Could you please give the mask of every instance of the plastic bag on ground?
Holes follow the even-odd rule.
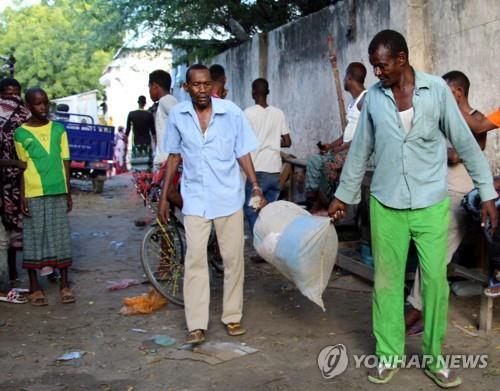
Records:
[[[160,309],[167,304],[167,300],[159,293],[153,288],[150,288],[149,293],[138,296],[129,298],[124,298],[123,302],[124,304],[120,311],[120,314],[125,315],[138,315],[149,314],[156,310]]]
[[[266,206],[260,213],[254,228],[254,246],[259,255],[278,269],[285,277],[294,282],[302,294],[325,310],[322,294],[328,284],[336,259],[338,247],[338,240],[335,228],[329,218],[313,216],[295,204],[284,201],[277,201]]]

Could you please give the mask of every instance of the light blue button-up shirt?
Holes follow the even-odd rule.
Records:
[[[372,195],[380,202],[386,206],[397,209],[413,209],[424,208],[439,203],[447,196],[447,147],[446,138],[450,141],[465,165],[483,201],[493,199],[497,197],[488,163],[473,136],[461,114],[449,88],[441,78],[421,72],[415,72],[415,88],[413,98],[414,115],[410,132],[405,132],[391,89],[383,87],[379,81],[368,90],[355,134],[341,175],[339,187],[334,196],[347,204],[354,204],[360,202],[360,187],[370,156],[374,153],[375,168],[370,190]]]
[[[259,143],[241,109],[232,102],[212,97],[212,115],[206,132],[203,134],[191,100],[185,101],[173,107],[170,113],[162,148],[164,152],[181,154],[183,159],[183,171],[181,183],[181,194],[183,198],[183,214],[203,217],[211,219],[230,215],[242,208],[244,201],[244,182],[237,159],[259,148]]]

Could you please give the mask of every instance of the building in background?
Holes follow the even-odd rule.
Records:
[[[99,81],[105,88],[105,106],[106,108],[105,119],[107,123],[116,127],[121,126],[126,126],[126,121],[128,113],[137,108],[137,99],[139,95],[143,95],[147,97],[148,101],[146,107],[150,107],[152,103],[149,98],[148,83],[148,77],[151,72],[157,69],[162,69],[171,73],[172,63],[172,55],[170,50],[153,50],[141,48],[127,48],[123,47],[118,51],[111,62],[104,71]]]

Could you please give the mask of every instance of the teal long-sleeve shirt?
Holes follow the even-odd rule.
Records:
[[[385,206],[397,209],[419,209],[437,204],[447,196],[447,138],[457,151],[480,194],[482,201],[497,198],[489,165],[462,116],[450,90],[444,81],[439,77],[416,71],[413,104],[414,114],[410,133],[405,132],[391,89],[382,87],[380,82],[373,85],[368,90],[354,137],[341,175],[339,187],[334,196],[347,204],[355,204],[360,202],[360,188],[370,156],[373,152],[375,168],[370,189],[372,195]]]

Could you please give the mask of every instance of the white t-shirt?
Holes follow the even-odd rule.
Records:
[[[160,164],[164,162],[168,158],[168,154],[160,150],[160,146],[163,145],[163,139],[165,132],[165,130],[168,120],[169,113],[172,107],[176,105],[177,101],[175,97],[169,94],[161,97],[158,103],[158,107],[155,116],[155,123],[157,143],[156,147],[156,151],[154,159],[154,164]]]
[[[246,109],[244,112],[260,143],[259,149],[251,154],[255,170],[259,172],[278,173],[281,171],[282,163],[280,154],[281,144],[281,136],[291,133],[289,127],[282,110],[272,106],[263,107],[259,105],[255,105]]]
[[[360,114],[360,111],[357,106],[359,102],[365,94],[367,90],[364,90],[356,99],[352,101],[348,108],[347,115],[347,124],[343,134],[343,142],[346,143],[350,142],[353,139],[359,118]]]

